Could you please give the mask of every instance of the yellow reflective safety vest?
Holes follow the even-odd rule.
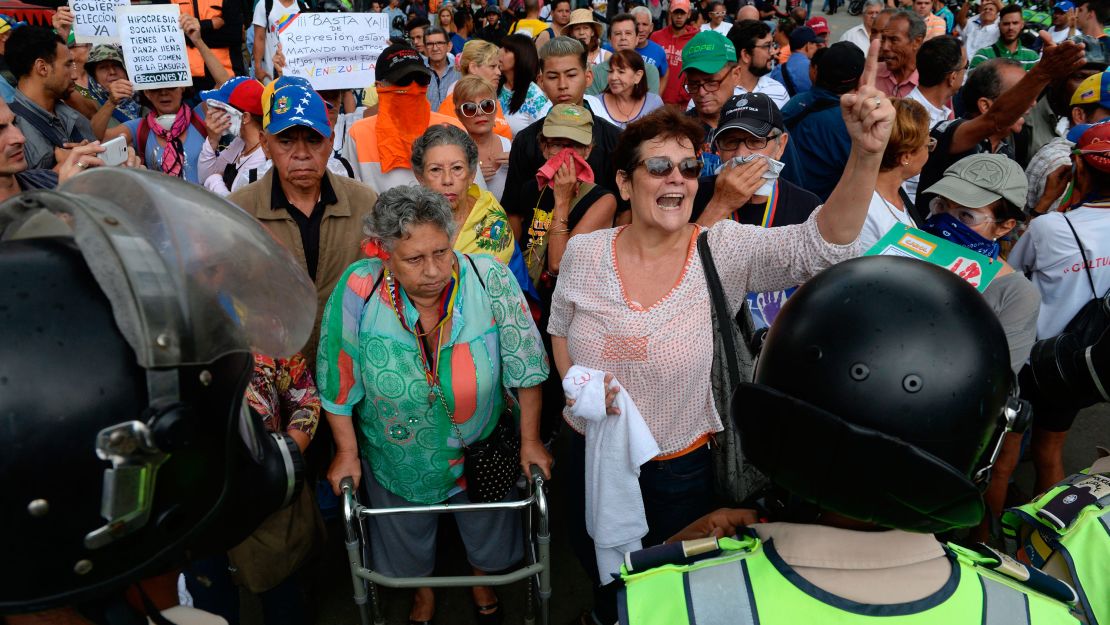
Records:
[[[1091,473],[1087,470],[1064,480],[1029,504],[1008,510],[1002,515],[1003,530],[1008,536],[1017,540],[1032,564],[1041,568],[1051,557],[1063,558],[1078,595],[1079,604],[1086,613],[1089,625],[1110,625],[1110,473]]]
[[[634,574],[621,567],[624,584],[618,606],[621,625],[860,625],[1047,625],[1080,623],[1069,604],[1045,596],[988,567],[999,565],[998,561],[951,544],[946,547],[952,562],[952,575],[942,589],[919,601],[889,605],[862,604],[829,594],[803,579],[774,551],[773,542],[764,543],[754,536],[743,536],[736,539],[720,539],[721,555],[687,565],[666,565]]]

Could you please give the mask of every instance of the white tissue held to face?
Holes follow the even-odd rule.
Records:
[[[778,178],[781,171],[786,164],[762,154],[751,154],[746,156],[736,156],[721,164],[714,173],[719,174],[727,167],[734,167],[741,164],[746,163],[758,158],[766,159],[769,168],[764,172],[762,176],[765,182],[753,195],[762,197],[769,196],[772,190],[774,183]]]

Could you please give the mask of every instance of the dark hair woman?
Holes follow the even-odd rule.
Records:
[[[499,61],[501,72],[498,91],[498,95],[503,113],[511,128],[514,135],[533,123],[543,118],[551,107],[551,103],[535,82],[538,71],[538,57],[534,41],[526,35],[518,34],[505,37],[502,41]]]

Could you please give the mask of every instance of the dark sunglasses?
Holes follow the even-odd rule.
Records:
[[[466,117],[473,117],[480,112],[483,114],[493,114],[496,109],[496,102],[492,99],[485,99],[478,102],[464,102],[459,107],[461,114]]]
[[[669,176],[677,165],[669,158],[665,157],[651,157],[634,164],[633,169],[643,166],[651,176],[661,178]],[[702,162],[698,158],[689,157],[681,160],[677,164],[680,175],[684,178],[693,180],[698,178],[702,169]]]
[[[411,73],[397,79],[394,85],[400,87],[408,86],[415,82],[419,86],[425,87],[430,84],[431,78],[429,75],[422,73]]]

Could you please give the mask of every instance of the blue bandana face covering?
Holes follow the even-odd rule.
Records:
[[[972,250],[996,260],[1001,249],[999,243],[985,238],[971,228],[947,213],[940,213],[929,216],[922,229],[931,234]]]

